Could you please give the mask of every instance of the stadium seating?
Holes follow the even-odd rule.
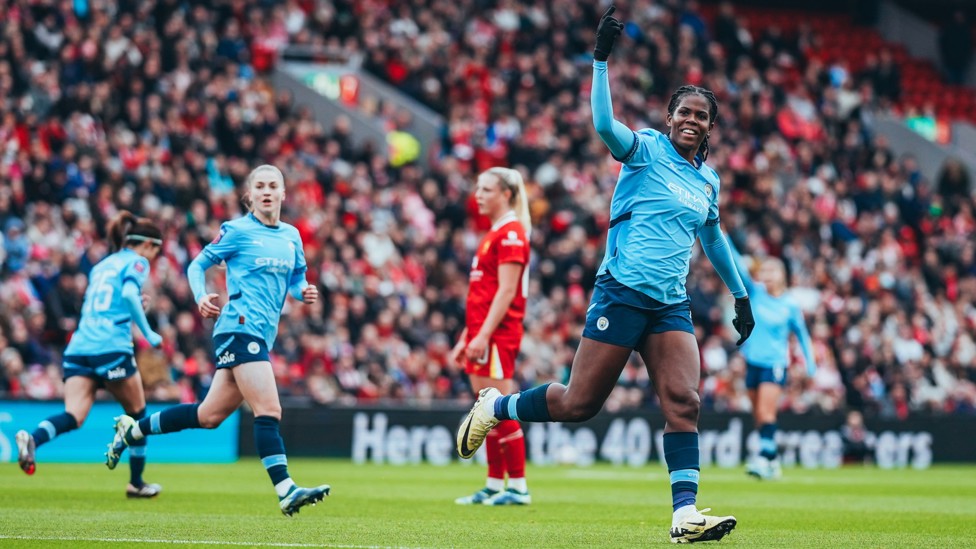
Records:
[[[602,248],[610,196],[618,168],[591,129],[588,94],[593,31],[599,16],[588,2],[429,0],[391,8],[384,3],[334,2],[319,11],[307,2],[230,3],[209,7],[148,0],[109,11],[102,3],[61,3],[53,7],[17,0],[5,6],[0,50],[0,227],[3,231],[0,313],[0,392],[8,398],[58,398],[60,388],[59,353],[77,320],[87,271],[105,252],[104,223],[119,207],[149,216],[164,226],[164,253],[153,269],[151,321],[165,337],[162,353],[139,346],[140,365],[150,373],[150,397],[194,400],[205,391],[213,369],[206,326],[197,316],[182,272],[225,219],[241,214],[237,185],[255,163],[274,162],[287,174],[289,195],[282,218],[297,225],[307,248],[310,281],[322,288],[325,302],[313,307],[287,306],[273,360],[282,394],[326,403],[383,400],[415,402],[471,398],[462,375],[446,358],[463,318],[464,279],[479,232],[464,203],[478,170],[505,163],[526,171],[534,218],[532,284],[519,381],[524,385],[566,379]],[[732,30],[753,37],[738,53],[706,36],[719,36],[714,8],[686,11],[683,3],[636,2],[627,17],[629,25],[610,62],[615,114],[632,127],[661,127],[670,90],[689,80],[716,90],[722,106],[708,162],[723,176],[723,221],[745,253],[784,257],[807,317],[821,370],[808,381],[795,364],[784,407],[799,412],[852,408],[896,418],[912,412],[973,413],[976,409],[976,221],[971,176],[949,168],[937,181],[926,181],[909,158],[894,158],[870,126],[873,109],[884,107],[860,52],[888,49],[900,74],[899,108],[934,100],[939,115],[962,116],[975,112],[972,89],[944,87],[929,67],[841,16],[752,9],[736,12]],[[448,122],[441,156],[433,168],[391,167],[370,146],[353,146],[345,119],[326,129],[267,80],[276,49],[286,42],[370,51],[365,66],[444,114]],[[732,306],[707,261],[698,255],[688,282],[703,356],[703,397],[708,408],[735,411],[748,407],[729,317]],[[626,369],[609,407],[656,406],[646,373],[636,362]],[[845,62],[856,91],[844,105],[830,81],[831,64]],[[802,133],[783,136],[788,121],[802,121]]]

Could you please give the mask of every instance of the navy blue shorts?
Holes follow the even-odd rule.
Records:
[[[747,364],[746,379],[745,383],[747,389],[757,389],[761,383],[774,383],[782,387],[785,386],[787,379],[787,371],[785,367],[776,367],[772,368]]]
[[[67,355],[63,357],[63,379],[66,380],[71,377],[82,376],[96,380],[102,383],[119,381],[134,376],[138,371],[133,353],[112,353],[91,356],[73,355]]]
[[[594,340],[637,350],[647,335],[675,331],[681,331],[694,334],[694,327],[692,322],[689,299],[673,304],[665,304],[620,283],[608,272],[598,277],[596,282],[587,313],[583,336]]]
[[[228,333],[214,336],[213,340],[215,357],[214,355],[216,368],[231,368],[238,365],[251,362],[270,362],[269,351],[263,338],[241,333]]]

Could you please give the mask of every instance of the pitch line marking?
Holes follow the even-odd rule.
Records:
[[[333,545],[298,543],[241,542],[234,541],[198,540],[172,540],[129,538],[107,538],[63,536],[28,536],[6,535],[0,534],[0,539],[36,541],[83,541],[117,543],[145,543],[187,545],[221,545],[255,547],[288,547],[313,548],[324,547],[340,549],[393,549],[393,546],[351,545]]]

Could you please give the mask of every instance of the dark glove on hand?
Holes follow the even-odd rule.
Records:
[[[735,345],[740,346],[749,338],[755,326],[755,322],[752,311],[749,299],[748,297],[735,299],[734,309],[735,315],[732,322],[733,326],[740,334],[740,338]]]
[[[616,39],[622,31],[623,27],[622,23],[611,15],[615,12],[615,6],[611,5],[602,17],[598,26],[596,36],[596,45],[593,53],[595,61],[606,61],[611,53],[614,43]]]

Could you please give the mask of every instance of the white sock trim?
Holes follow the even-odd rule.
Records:
[[[486,482],[486,488],[497,492],[503,490],[505,486],[504,479],[498,478],[487,477]]]
[[[673,512],[673,518],[679,520],[693,513],[697,513],[697,508],[695,504],[690,504],[679,508]]]
[[[130,432],[132,439],[136,440],[140,440],[146,437],[141,430],[138,419],[132,427]]]
[[[508,488],[517,490],[522,493],[528,493],[526,479],[525,477],[517,478],[511,478],[511,476],[508,480]]]
[[[290,490],[295,484],[291,478],[288,478],[276,484],[274,488],[279,498],[284,498],[288,494]]]

